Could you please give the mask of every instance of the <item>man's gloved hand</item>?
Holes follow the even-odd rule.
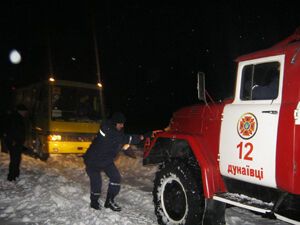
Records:
[[[122,147],[123,152],[124,151],[126,151],[130,148],[130,144],[124,144]]]

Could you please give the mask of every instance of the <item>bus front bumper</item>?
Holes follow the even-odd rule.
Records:
[[[76,153],[81,154],[85,153],[88,147],[90,146],[91,142],[71,142],[55,141],[51,141],[49,142],[48,143],[48,150],[50,154],[63,153]]]

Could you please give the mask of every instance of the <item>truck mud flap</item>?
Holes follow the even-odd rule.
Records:
[[[225,219],[225,214],[226,204],[225,204],[222,202],[216,201],[212,199],[206,199],[205,202],[205,212],[204,212],[202,224],[209,225],[224,225],[226,224]]]
[[[300,225],[300,196],[298,195],[294,195],[285,193],[278,203],[274,208],[274,213],[277,218],[281,220],[292,224],[296,224]]]

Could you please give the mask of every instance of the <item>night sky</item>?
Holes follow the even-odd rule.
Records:
[[[234,61],[237,56],[269,47],[293,33],[300,24],[300,14],[295,5],[297,1],[280,0],[266,1],[173,1],[123,1],[96,0],[78,1],[44,0],[45,1],[12,0],[1,3],[0,20],[1,27],[0,40],[1,96],[2,94],[1,111],[8,105],[8,90],[47,79],[51,70],[49,64],[49,55],[51,55],[53,73],[56,79],[71,80],[92,83],[97,83],[95,52],[93,38],[94,33],[97,38],[98,50],[100,58],[101,78],[108,112],[122,111],[128,116],[128,127],[132,130],[142,130],[162,128],[167,125],[172,112],[181,107],[197,103],[196,75],[199,70],[206,73],[207,89],[216,101],[232,95],[235,77],[235,66]],[[13,48],[19,50],[22,56],[22,63],[15,65],[10,63],[8,55]]]

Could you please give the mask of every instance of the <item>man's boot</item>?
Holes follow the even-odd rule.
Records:
[[[8,174],[7,179],[9,181],[16,181],[16,177],[11,175],[12,174]]]
[[[109,208],[114,211],[118,211],[117,212],[121,211],[121,207],[119,205],[114,202],[114,197],[111,197],[108,193],[107,196],[104,206],[105,208]]]
[[[91,193],[90,197],[91,203],[90,202],[90,207],[94,209],[99,210],[101,209],[101,207],[99,203],[100,193]]]

